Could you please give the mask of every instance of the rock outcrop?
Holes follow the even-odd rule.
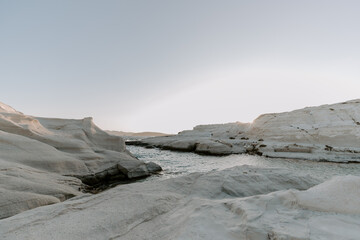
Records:
[[[277,224],[278,216],[288,210],[287,226],[295,226],[297,220],[289,218],[293,212],[301,213],[303,207],[307,204],[307,191],[302,191],[319,184],[319,180],[307,175],[296,174],[283,169],[241,166],[219,171],[214,171],[206,173],[194,173],[186,176],[154,182],[135,183],[128,185],[122,185],[96,195],[75,197],[59,204],[37,208],[0,221],[0,235],[4,240],[21,239],[80,239],[157,239],[268,239],[268,235],[284,234],[274,226],[275,233],[270,224]],[[336,211],[340,214],[331,217],[335,220],[344,218],[348,220],[345,231],[351,224],[353,237],[360,233],[359,223],[360,217],[351,215],[346,212]],[[333,210],[328,208],[326,214],[317,209],[315,211],[300,215],[302,223],[312,216],[326,217]],[[316,236],[320,239],[333,239],[328,237],[332,233],[333,229],[320,229]],[[294,205],[285,205],[278,213],[274,207],[276,203],[282,207],[283,202],[295,200]],[[256,221],[267,226],[257,229],[250,229]],[[272,214],[273,219],[270,223],[262,222],[271,216],[266,214]],[[301,225],[305,233],[313,226]],[[292,231],[290,227],[285,233],[292,237]],[[279,194],[287,194],[284,199],[278,197]],[[325,202],[327,194],[321,197]],[[288,206],[293,206],[293,209],[286,210]],[[268,199],[277,199],[272,201],[267,202]],[[345,194],[349,189],[345,189],[343,193]]]
[[[126,149],[122,138],[110,135],[100,129],[93,123],[91,117],[79,120],[67,119],[42,118],[25,115],[0,102],[0,219],[8,217],[25,210],[40,206],[59,202],[78,195],[89,185],[96,186],[110,182],[148,176],[151,172],[160,170],[154,164],[150,164],[150,171],[145,163],[132,156]]]
[[[299,174],[282,169],[241,166],[223,170],[204,173],[195,173],[180,177],[154,182],[152,181],[119,186],[96,195],[82,195],[57,204],[33,209],[0,221],[0,235],[3,240],[26,239],[71,239],[75,240],[90,239],[145,239],[149,240],[180,239],[246,239],[251,240],[290,239],[309,240],[307,239],[350,240],[357,239],[360,234],[360,176],[339,176],[322,183],[312,176]]]
[[[235,123],[197,126],[192,131],[184,131],[174,136],[148,138],[138,141],[128,142],[127,144],[139,145],[149,147],[157,147],[165,149],[185,151],[191,151],[202,154],[223,155],[243,153],[252,154],[256,154],[268,157],[303,159],[318,161],[347,162],[360,162],[360,100],[353,100],[351,101],[329,105],[324,105],[317,107],[309,107],[291,112],[268,114],[261,115],[251,123]]]

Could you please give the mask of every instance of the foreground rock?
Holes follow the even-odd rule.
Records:
[[[132,156],[125,148],[124,142],[120,137],[109,135],[94,125],[91,118],[86,118],[81,120],[41,118],[25,115],[0,102],[0,219],[5,218],[34,207],[56,203],[81,194],[85,185],[96,186],[115,181],[131,179],[148,176],[151,172],[160,170],[153,164],[149,165],[150,171],[145,163]]]
[[[335,229],[320,228],[322,222],[312,226],[304,224],[309,219],[316,221],[315,217],[324,218],[329,217],[330,221],[346,221],[342,226],[342,231],[347,231],[348,236],[358,236],[360,220],[358,213],[350,215],[339,206],[336,210],[334,204],[346,201],[351,209],[359,197],[354,192],[347,198],[348,191],[353,191],[352,184],[360,180],[354,177],[346,179],[346,184],[352,187],[341,190],[342,198],[333,198],[334,189],[329,190],[328,185],[332,186],[331,182],[324,187],[318,186],[322,191],[311,190],[303,191],[319,183],[319,180],[307,175],[301,175],[281,169],[243,166],[219,171],[214,171],[207,173],[196,173],[177,178],[154,182],[137,183],[119,186],[97,195],[76,197],[58,204],[37,208],[0,221],[0,236],[4,239],[126,239],[271,239],[289,239],[293,236],[301,236],[297,239],[310,239],[293,231],[293,227],[307,233],[315,227],[319,227],[313,236],[317,239],[335,239],[331,235]],[[281,229],[283,220],[288,229]],[[276,238],[276,236],[285,236],[285,238]],[[339,179],[339,184],[344,183]],[[298,221],[301,225],[297,226]]]
[[[241,226],[243,239],[344,239],[358,239],[360,232],[360,204],[358,200],[360,196],[360,177],[350,176],[344,177],[336,177],[326,182],[304,191],[290,190],[276,192],[266,195],[239,200],[235,200],[224,203],[227,208],[233,213],[238,214],[243,220]]]
[[[331,105],[324,105],[317,107],[310,107],[290,112],[260,115],[253,123],[232,123],[226,124],[204,125],[197,126],[192,131],[184,131],[174,136],[148,138],[140,141],[127,142],[127,144],[139,145],[149,147],[157,147],[165,149],[184,151],[191,151],[202,154],[219,155],[224,155],[241,153],[256,154],[268,157],[302,159],[318,161],[347,162],[360,162],[360,149],[359,145],[360,137],[360,100],[354,100],[350,101]]]

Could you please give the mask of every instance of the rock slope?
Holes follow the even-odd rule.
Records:
[[[289,239],[293,236],[300,237],[296,239],[309,239],[292,231],[292,228],[302,229],[305,234],[314,226],[304,225],[305,221],[310,218],[315,221],[315,216],[324,218],[330,216],[330,221],[346,219],[344,231],[352,227],[352,234],[360,234],[359,225],[360,217],[356,215],[350,215],[341,209],[331,209],[335,201],[327,198],[331,193],[326,186],[320,195],[313,194],[309,188],[314,186],[320,182],[311,176],[297,174],[283,169],[240,166],[220,171],[214,171],[207,173],[195,173],[182,177],[153,182],[134,183],[127,185],[122,185],[96,195],[76,197],[58,204],[37,208],[0,221],[0,234],[4,240],[21,239],[80,239],[164,239],[278,239],[274,236],[288,236],[280,239]],[[334,229],[319,229],[315,236],[319,239],[335,239],[330,237]],[[316,208],[313,204],[311,197],[323,200],[324,208]],[[281,224],[273,220],[278,218],[290,227],[287,231],[280,228]],[[301,217],[302,226],[296,226],[297,220],[291,216]],[[348,185],[359,180],[349,178]],[[345,188],[343,192],[345,197],[350,188]],[[331,210],[339,214],[331,217]],[[315,207],[310,211],[306,212],[305,207],[310,208]],[[288,217],[279,218],[284,212]],[[278,213],[275,206],[280,206]],[[267,222],[271,216],[273,221]],[[325,204],[328,199],[329,206]],[[259,227],[254,227],[255,222]],[[354,193],[351,197],[357,197]],[[320,226],[319,222],[315,227]]]
[[[291,112],[267,114],[261,115],[251,123],[235,123],[197,126],[192,131],[184,131],[174,136],[148,138],[140,141],[129,142],[128,144],[140,145],[150,147],[159,147],[165,149],[188,151],[192,151],[203,154],[220,155],[224,155],[236,153],[241,153],[256,154],[268,157],[290,158],[320,161],[347,162],[360,162],[360,100],[354,100],[330,105],[324,105],[316,107],[309,107]]]
[[[71,239],[75,240],[90,239],[139,239],[156,240],[175,239],[214,240],[237,239],[260,240],[291,239],[306,240],[304,239],[349,240],[357,239],[360,235],[360,177],[350,176],[336,177],[323,183],[308,175],[302,175],[282,169],[240,166],[233,168],[205,173],[194,173],[186,176],[154,182],[147,182],[122,185],[96,195],[76,197],[58,204],[37,208],[0,221],[0,235],[4,240],[27,239]]]
[[[124,141],[120,137],[107,134],[95,125],[90,117],[81,120],[65,119],[42,118],[25,115],[0,102],[0,219],[5,218],[29,209],[62,201],[80,194],[84,184],[94,186],[111,181],[148,176],[151,172],[160,170],[159,166],[152,164],[146,164],[132,156],[125,148]]]

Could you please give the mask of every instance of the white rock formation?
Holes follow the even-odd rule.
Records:
[[[40,118],[25,115],[0,102],[0,219],[11,216],[22,211],[39,206],[56,203],[77,195],[81,194],[82,182],[91,185],[95,185],[107,180],[135,178],[150,175],[146,164],[132,156],[125,148],[124,142],[120,137],[109,135],[94,125],[91,118],[86,118],[81,120],[61,119]],[[151,170],[156,172],[157,168],[151,164]]]
[[[164,149],[182,151],[192,151],[203,154],[216,155],[226,155],[234,153],[244,153],[246,150],[243,143],[239,137],[249,130],[250,124],[238,123],[217,124],[211,125],[201,125],[197,126],[192,130],[186,130],[181,132],[177,135],[170,136],[146,138],[139,141],[130,141],[126,144],[133,145],[137,145],[149,147],[158,147]]]
[[[252,197],[245,199],[238,199],[224,203],[232,213],[238,213],[243,220],[239,227],[243,230],[241,237],[244,239],[343,239],[358,239],[360,235],[360,213],[359,209],[360,205],[359,201],[360,193],[360,177],[350,176],[345,177],[336,177],[326,182],[304,191],[291,190],[276,192],[256,197]]]
[[[294,239],[355,240],[360,236],[360,177],[350,176],[338,177],[321,184],[311,176],[301,175],[281,169],[242,166],[220,171],[214,171],[207,173],[196,173],[181,177],[160,181],[129,184],[120,186],[93,196],[81,196],[54,205],[37,208],[0,221],[0,235],[4,240],[27,239],[70,239],[74,240],[91,239],[145,239],[149,240],[178,239],[186,240],[191,239],[213,240],[240,239],[257,240]]]
[[[265,114],[258,117],[252,124],[235,123],[197,126],[192,131],[184,131],[174,136],[149,138],[136,142],[128,143],[175,150],[192,151],[200,153],[218,155],[223,155],[235,153],[242,153],[257,154],[269,157],[292,158],[319,161],[350,162],[360,162],[360,100],[353,100],[351,101],[329,105],[324,105],[317,107],[310,107],[290,112],[269,114]]]
[[[277,219],[284,219],[282,215],[287,213],[286,224],[291,227],[296,227],[297,219],[291,219],[292,214],[299,213],[304,218],[301,223],[305,222],[307,218],[314,216],[326,217],[331,214],[332,209],[309,211],[305,214],[303,208],[312,204],[310,196],[314,196],[318,199],[326,200],[330,193],[325,186],[321,194],[316,195],[310,190],[306,191],[288,190],[293,189],[305,190],[320,182],[309,175],[301,175],[282,169],[242,166],[220,171],[214,171],[207,173],[196,173],[177,178],[154,182],[135,183],[126,185],[122,185],[96,195],[76,197],[54,205],[37,208],[0,221],[0,235],[3,240],[24,239],[73,239],[140,239],[156,240],[169,239],[268,239],[268,236],[276,236],[281,233],[285,236],[293,236],[292,228],[287,229],[285,233],[275,231],[278,223]],[[360,220],[359,215],[350,215],[339,208],[339,215],[332,216],[331,220],[346,220],[344,229],[347,230],[349,226],[358,227]],[[320,239],[331,236],[333,229],[320,229],[316,236]],[[359,236],[360,228],[352,228],[352,236]],[[336,199],[343,202],[350,188],[343,190],[344,198]],[[358,178],[350,178],[347,184],[357,182]],[[262,227],[252,229],[255,222]],[[267,222],[261,221],[271,217],[273,221]],[[278,198],[279,194],[286,195],[285,198]],[[274,205],[282,207],[278,212]],[[301,225],[296,228],[308,227],[312,226]],[[298,201],[291,205],[293,199]],[[332,208],[332,204],[324,206]],[[271,195],[259,195],[269,193]],[[304,228],[306,234],[308,229]],[[272,193],[280,190],[284,191]]]

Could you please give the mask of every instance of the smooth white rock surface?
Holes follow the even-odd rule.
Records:
[[[57,204],[33,209],[0,221],[0,236],[5,240],[18,239],[108,239],[244,239],[267,239],[267,233],[274,234],[269,226],[259,229],[250,229],[255,221],[262,223],[263,215],[271,212],[273,225],[278,223],[277,218],[281,219],[282,212],[277,212],[272,207],[267,210],[268,199],[274,199],[279,193],[275,191],[282,190],[281,195],[289,191],[297,193],[307,193],[300,191],[286,189],[297,189],[306,190],[320,182],[309,175],[300,175],[283,169],[269,168],[260,168],[248,166],[241,166],[233,168],[205,173],[194,173],[186,176],[154,182],[135,183],[126,185],[122,185],[96,195],[76,197]],[[332,218],[339,221],[343,218],[349,220],[345,224],[359,224],[359,216],[349,216],[344,214]],[[287,205],[282,206],[284,199],[278,199],[268,206],[276,204],[288,211],[302,212],[301,208],[286,209]],[[296,225],[297,220],[288,217],[288,226]],[[322,231],[317,236],[330,236],[330,231]],[[323,212],[315,212],[316,216],[325,216]],[[351,230],[357,234],[360,230]],[[291,228],[286,233],[292,234]],[[290,195],[291,200],[297,196]],[[306,199],[306,194],[301,197]],[[269,193],[271,195],[260,195]],[[256,236],[265,236],[260,238]]]
[[[243,166],[205,173],[196,173],[181,177],[161,181],[129,184],[120,186],[97,195],[76,197],[58,204],[37,208],[0,221],[0,235],[4,240],[25,239],[139,239],[159,240],[166,239],[208,239],[213,240],[238,239],[259,240],[292,239],[355,240],[360,236],[360,177],[351,176],[337,177],[322,183],[310,176],[301,175],[282,169]]]
[[[80,194],[82,185],[80,178],[86,183],[95,183],[107,178],[116,177],[132,178],[150,175],[145,163],[132,156],[126,149],[122,138],[110,135],[100,129],[93,123],[91,117],[79,120],[67,119],[42,118],[25,115],[15,110],[6,104],[0,103],[0,219],[11,216],[25,210],[40,206],[59,202]]]

